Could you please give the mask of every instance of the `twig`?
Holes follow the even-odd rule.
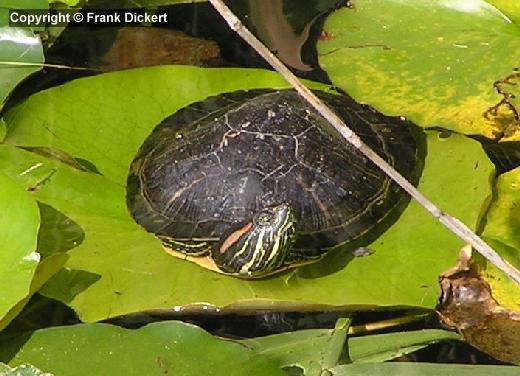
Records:
[[[356,148],[383,171],[418,202],[422,206],[436,219],[464,241],[468,243],[479,253],[513,280],[520,285],[520,272],[505,260],[469,228],[462,222],[439,209],[381,157],[373,151],[331,110],[309,89],[303,85],[293,73],[260,41],[253,35],[221,0],[209,0],[213,7],[221,14],[232,30],[238,34],[249,44],[277,71],[295,88],[297,92],[315,108],[334,128],[342,137]]]
[[[350,326],[348,332],[349,335],[356,335],[365,334],[376,331],[395,327],[422,320],[431,315],[431,311],[428,311],[420,313],[412,313],[405,316],[389,319],[383,320],[376,322],[371,322],[354,326]]]
[[[71,66],[55,64],[41,63],[22,62],[10,61],[0,61],[0,69],[2,66],[15,67],[47,67],[61,69],[77,70],[86,71],[101,71],[101,70],[94,68],[75,67]]]

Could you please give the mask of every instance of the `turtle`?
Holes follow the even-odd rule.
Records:
[[[160,239],[164,248],[190,256],[210,257],[221,273],[244,278],[264,277],[285,269],[318,260],[333,249],[347,247],[365,236],[397,211],[402,213],[410,198],[377,167],[347,142],[303,99],[293,90],[256,89],[237,91],[213,96],[187,106],[164,119],[145,140],[131,164],[127,182],[127,205],[131,215],[137,223]],[[417,126],[402,117],[383,115],[370,106],[358,103],[346,94],[316,90],[315,94],[330,107],[358,134],[360,138],[411,182],[416,184],[421,174],[424,152],[421,147],[424,140]]]

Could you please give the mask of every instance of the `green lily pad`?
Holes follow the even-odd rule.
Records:
[[[22,299],[7,312],[4,317],[0,319],[0,331],[7,327],[18,315],[23,309],[29,301],[30,298],[56,273],[62,268],[68,258],[68,254],[54,254],[42,260],[37,267],[30,285],[29,291],[23,299]]]
[[[375,375],[398,376],[436,376],[440,375],[473,376],[487,376],[491,375],[498,376],[514,376],[519,374],[519,368],[514,366],[467,365],[453,364],[436,364],[424,363],[402,362],[396,362],[392,363],[383,363],[361,364],[344,365],[336,367],[329,371],[336,376],[371,376]]]
[[[5,136],[6,132],[6,126],[5,122],[1,117],[0,119],[0,142],[2,142]]]
[[[107,324],[86,324],[38,330],[30,334],[30,338],[26,335],[6,336],[0,339],[0,360],[12,366],[28,363],[57,375],[162,375],[166,374],[183,375],[286,375],[283,371],[264,357],[255,354],[245,346],[237,342],[217,339],[198,327],[180,322],[171,321],[151,324],[136,330],[125,329]]]
[[[40,258],[36,250],[36,244],[39,222],[39,212],[35,200],[19,185],[0,171],[0,303],[0,320],[19,302],[29,294],[30,285]]]
[[[520,58],[520,29],[496,8],[482,0],[452,1],[434,0],[430,1],[414,0],[410,1],[360,0],[354,2],[353,9],[343,8],[333,13],[326,21],[324,28],[331,37],[318,42],[319,62],[334,84],[345,90],[358,101],[371,104],[384,113],[402,115],[423,126],[439,126],[467,134],[477,134],[505,140],[520,140],[520,129],[511,106],[503,101],[506,97],[495,84],[517,74]]]
[[[178,109],[191,103],[219,93],[244,89],[265,87],[278,88],[287,88],[288,84],[276,74],[267,70],[244,69],[205,69],[188,66],[160,66],[112,73],[73,81],[65,85],[36,94],[8,113],[5,119],[8,125],[8,133],[4,142],[18,145],[52,147],[63,151],[74,157],[89,161],[101,174],[118,183],[125,184],[130,163],[144,139],[161,120]],[[325,88],[324,84],[315,86]]]
[[[50,5],[51,4],[56,3],[60,4],[64,4],[70,7],[72,7],[77,6],[80,2],[82,0],[48,0]]]
[[[15,9],[48,9],[48,4],[47,0],[0,0],[0,8]]]
[[[16,85],[31,74],[41,69],[40,64],[44,63],[43,47],[40,39],[29,30],[25,28],[9,27],[9,8],[47,9],[48,6],[46,0],[0,0],[0,110],[7,98]],[[37,65],[33,66],[22,65],[27,63]]]
[[[247,281],[215,273],[165,253],[157,240],[134,223],[126,209],[124,184],[129,164],[138,147],[159,120],[192,100],[243,87],[283,87],[279,78],[270,72],[256,70],[202,69],[187,67],[159,67],[120,72],[79,80],[35,95],[6,115],[9,131],[5,142],[33,146],[48,146],[63,150],[74,157],[91,162],[103,175],[91,172],[7,145],[0,147],[0,169],[28,188],[33,188],[36,197],[75,222],[84,232],[84,240],[70,251],[66,268],[45,285],[41,293],[70,305],[84,321],[95,321],[139,311],[163,308],[200,309],[216,307],[230,309],[291,309],[304,310],[331,307],[355,309],[362,307],[411,306],[434,308],[438,294],[437,275],[454,264],[462,242],[427,215],[417,204],[412,202],[395,225],[369,247],[376,252],[368,257],[354,258],[349,254],[338,252],[316,264],[266,279]],[[458,135],[442,139],[437,132],[428,132],[428,156],[419,188],[443,209],[457,216],[466,223],[474,226],[478,220],[481,204],[490,193],[489,180],[493,168],[477,142]],[[33,166],[39,166],[23,176],[18,175]]]
[[[483,238],[499,251],[515,267],[520,268],[520,167],[497,177],[496,190],[496,196],[491,205],[487,217],[486,225],[483,232]],[[504,274],[491,264],[486,263],[484,269],[481,273],[482,278],[491,286],[493,297],[502,306],[516,312],[520,312],[520,288]]]
[[[493,5],[503,13],[518,26],[520,23],[520,3],[514,1],[506,0],[487,0],[487,2]]]

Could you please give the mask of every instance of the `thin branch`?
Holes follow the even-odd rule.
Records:
[[[436,219],[464,241],[468,243],[479,253],[513,280],[520,285],[520,272],[505,260],[469,228],[462,222],[439,209],[381,157],[373,151],[331,110],[309,89],[303,85],[293,73],[260,41],[253,35],[221,0],[209,0],[212,5],[222,16],[231,28],[249,44],[277,71],[295,88],[297,92],[315,108],[334,128],[341,136],[381,169],[393,180],[409,194]]]
[[[2,65],[10,67],[47,67],[61,69],[77,70],[86,71],[101,71],[100,69],[92,68],[76,67],[56,64],[40,63],[22,62],[10,61],[0,61],[0,69]]]

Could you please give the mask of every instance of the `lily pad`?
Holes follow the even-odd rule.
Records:
[[[520,130],[513,108],[504,100],[507,96],[498,89],[496,83],[516,74],[520,59],[520,29],[495,7],[482,0],[452,1],[436,0],[430,1],[414,0],[410,1],[360,0],[354,2],[353,9],[343,8],[335,12],[327,19],[324,28],[330,37],[318,42],[319,62],[334,84],[342,88],[359,101],[371,104],[384,113],[402,115],[423,126],[439,126],[467,134],[477,134],[496,139],[509,140],[520,140]]]
[[[56,273],[62,268],[68,258],[68,254],[54,254],[42,260],[37,267],[30,285],[29,292],[15,305],[14,305],[4,317],[0,319],[0,331],[9,325],[18,315],[26,305],[31,297]]]
[[[22,1],[12,0],[0,0],[0,109],[2,108],[8,96],[15,86],[25,78],[31,74],[41,69],[39,64],[43,64],[44,60],[42,41],[27,28],[9,27],[9,8],[47,9],[48,6],[46,0],[26,0]],[[36,64],[33,66],[23,65],[25,64]]]
[[[105,324],[84,324],[40,330],[31,333],[29,338],[25,335],[6,336],[0,339],[0,360],[12,366],[28,363],[57,375],[162,375],[166,374],[183,375],[284,375],[283,371],[264,357],[254,354],[245,346],[236,342],[217,339],[198,327],[180,322],[173,321],[150,324],[135,331]]]
[[[102,175],[7,145],[0,147],[0,169],[26,187],[33,188],[35,197],[71,219],[84,231],[84,241],[68,252],[70,256],[65,269],[48,282],[41,293],[70,305],[84,321],[95,321],[139,311],[164,308],[197,309],[225,308],[230,310],[267,309],[305,310],[331,308],[357,309],[361,307],[414,306],[433,308],[438,295],[437,276],[455,262],[461,241],[428,216],[416,203],[411,203],[396,224],[369,247],[376,252],[368,257],[354,258],[349,254],[339,252],[314,265],[262,280],[246,281],[212,272],[163,252],[159,242],[134,223],[126,210],[124,182],[130,162],[139,145],[161,118],[192,101],[223,91],[249,87],[283,87],[279,78],[273,73],[259,70],[201,69],[186,67],[159,67],[120,72],[79,80],[35,95],[7,114],[8,131],[7,142],[33,146],[50,146],[92,163]],[[437,132],[428,132],[428,156],[419,188],[435,202],[470,225],[476,225],[482,203],[490,193],[488,182],[493,168],[477,142],[458,135],[442,139]],[[32,168],[31,172],[20,176],[20,172]]]
[[[469,365],[451,364],[436,364],[424,363],[402,362],[395,362],[393,363],[380,363],[362,364],[344,365],[336,367],[329,371],[336,376],[371,376],[375,375],[398,376],[436,376],[440,375],[473,376],[486,376],[490,375],[499,376],[514,376],[519,374],[519,367],[509,366]]]
[[[507,0],[487,0],[487,2],[493,5],[503,13],[518,26],[520,25],[520,3]]]
[[[39,212],[35,200],[19,185],[0,171],[0,293],[0,321],[14,306],[28,295],[31,282],[40,258],[36,250],[36,244],[39,222]]]
[[[77,6],[81,0],[48,0],[50,5],[51,4],[56,3],[61,4],[59,3],[64,4],[70,7]]]
[[[6,133],[6,125],[3,119],[0,118],[0,142],[3,141],[4,138]]]
[[[18,145],[52,147],[63,151],[74,157],[89,161],[106,177],[120,184],[125,185],[130,163],[144,139],[161,120],[178,109],[198,100],[224,92],[260,87],[287,88],[288,84],[276,74],[267,70],[243,69],[205,69],[188,66],[160,66],[118,72],[73,81],[65,85],[44,91],[33,96],[7,114],[5,119],[8,125],[8,132],[5,142]],[[316,86],[324,88],[324,84]]]
[[[48,0],[0,0],[0,7],[10,9],[48,9]]]
[[[487,217],[486,225],[483,232],[483,238],[499,251],[512,264],[520,269],[520,168],[519,168],[498,176],[496,186],[496,196],[491,205]],[[509,309],[515,312],[520,312],[520,288],[504,274],[491,264],[486,263],[484,269],[481,273],[482,278],[490,285],[493,297],[500,305]]]

